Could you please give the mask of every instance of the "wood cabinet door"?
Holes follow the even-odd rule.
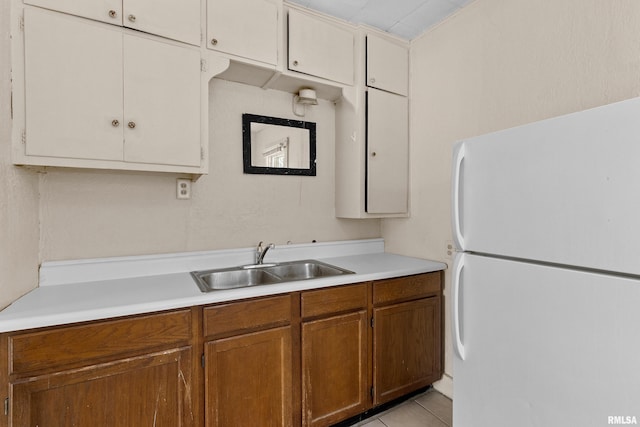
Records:
[[[366,58],[367,64],[367,78],[366,82],[367,86],[391,92],[404,96],[408,96],[409,56],[407,47],[393,42],[374,34],[367,34],[367,54]]]
[[[11,425],[17,427],[31,427],[36,426],[59,427],[81,426],[108,427],[118,426],[125,427],[154,426],[158,427],[195,426],[191,398],[191,349],[186,347],[67,371],[26,378],[12,383]]]
[[[274,66],[278,64],[278,38],[279,16],[282,12],[282,0],[207,0],[207,47],[215,50],[266,63]]]
[[[349,85],[354,85],[354,46],[355,40],[354,33],[346,28],[340,27],[336,24],[321,19],[295,10],[290,10],[288,17],[288,69]]]
[[[124,34],[124,133],[125,139],[124,160],[128,162],[186,166],[201,166],[200,115],[201,97],[200,80],[200,53],[198,49],[150,38]]]
[[[367,93],[367,149],[366,168],[367,172],[366,207],[367,213],[388,214],[406,213],[408,209],[409,144],[408,131],[408,101],[406,97],[370,88]]]
[[[440,378],[442,368],[441,363],[441,297],[432,297],[374,309],[374,368],[374,405],[382,404],[427,385]]]
[[[370,376],[367,331],[368,326],[366,309],[357,312],[313,321],[303,322],[302,327],[302,390],[303,426],[327,426],[365,411],[370,406],[369,381]]]
[[[37,8],[26,8],[24,12],[25,28],[26,155],[82,159],[123,160],[123,124],[122,39],[121,29]]]
[[[122,22],[124,26],[179,41],[199,46],[201,42],[201,21],[200,17],[201,7],[201,0],[122,0],[123,10]]]
[[[211,427],[224,427],[235,426],[239,427],[268,426],[292,426],[292,352],[291,327],[288,326],[212,341],[205,344],[205,386],[206,426]]]

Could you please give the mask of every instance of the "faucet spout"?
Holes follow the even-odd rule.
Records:
[[[255,264],[260,265],[264,264],[263,263],[264,258],[268,250],[273,248],[276,246],[272,243],[271,243],[264,248],[262,246],[263,241],[262,243],[261,241],[256,249],[256,259]]]

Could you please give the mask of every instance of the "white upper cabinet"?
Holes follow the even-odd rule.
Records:
[[[288,69],[348,85],[354,85],[354,42],[355,38],[354,31],[347,27],[340,26],[336,23],[292,9],[288,13]]]
[[[207,47],[218,51],[269,64],[274,66],[278,64],[279,28],[279,17],[282,12],[282,0],[207,0]]]
[[[368,110],[367,125],[367,153],[366,166],[367,172],[366,211],[370,214],[404,214],[408,212],[408,170],[409,162],[408,151],[409,147],[408,132],[408,101],[406,97],[374,89],[369,89],[367,99]]]
[[[371,33],[367,35],[366,44],[367,58],[366,74],[367,72],[366,81],[367,86],[406,96],[408,95],[408,68],[409,56],[407,47]]]
[[[25,3],[120,26],[127,27],[179,41],[195,45],[200,45],[201,33],[200,11],[201,5],[200,0],[103,0],[98,1],[80,0],[24,0]]]
[[[123,26],[195,45],[200,45],[201,39],[201,25],[200,12],[201,4],[200,0],[122,0],[123,8],[122,20]]]
[[[66,16],[36,9],[25,9],[25,75],[27,139],[26,155],[87,159],[122,160],[123,154],[122,135],[123,117],[122,40],[121,30]]]
[[[29,164],[167,171],[188,171],[190,166],[197,174],[201,165],[201,58],[199,49],[145,35],[138,35],[119,28],[36,8],[26,8],[25,13],[25,156],[36,156]],[[157,165],[140,167],[139,163]],[[173,169],[164,165],[182,166]]]
[[[201,163],[200,117],[200,54],[198,50],[125,34],[124,39],[124,116],[126,124],[124,128],[124,161],[129,162],[187,166],[199,167]]]

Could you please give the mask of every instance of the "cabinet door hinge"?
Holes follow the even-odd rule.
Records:
[[[205,356],[204,352],[201,356],[201,364],[202,368],[205,368]]]
[[[374,317],[372,316],[370,320],[370,325],[372,329],[374,326]]]
[[[373,385],[370,389],[370,394],[372,400],[374,397],[374,388]]]
[[[22,132],[21,136],[21,140],[22,144],[26,144],[26,130],[23,129]]]
[[[4,412],[5,416],[8,416],[9,412],[9,399],[7,396],[4,401]]]
[[[201,60],[201,70],[202,72],[206,72],[207,70],[207,64],[206,60],[202,59]]]
[[[20,16],[19,19],[19,29],[20,31],[24,31],[24,16]]]
[[[200,151],[201,153],[201,160],[204,160],[205,156],[204,147],[201,147]]]

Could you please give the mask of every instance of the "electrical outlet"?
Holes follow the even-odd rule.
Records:
[[[191,188],[192,180],[183,178],[178,178],[177,181],[176,191],[176,195],[177,199],[182,199],[186,200],[191,198]]]
[[[453,243],[454,242],[449,240],[447,241],[446,242],[446,256],[445,254],[446,259],[452,259],[455,252],[455,247]]]

